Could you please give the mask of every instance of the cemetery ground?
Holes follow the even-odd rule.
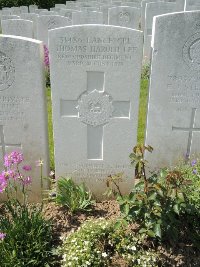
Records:
[[[11,197],[7,203],[0,206],[0,267],[9,266],[41,266],[123,266],[153,266],[200,266],[200,161],[192,158],[188,163],[183,162],[173,170],[162,170],[157,174],[146,176],[145,171],[146,166],[143,160],[145,150],[153,153],[151,148],[138,145],[130,156],[130,160],[133,164],[133,175],[138,181],[130,194],[122,197],[119,184],[120,174],[108,177],[107,184],[108,188],[106,200],[99,202],[94,200],[89,192],[84,186],[76,186],[71,179],[61,178],[55,187],[53,148],[53,140],[51,112],[51,89],[47,86],[48,110],[48,115],[51,173],[51,191],[43,191],[44,204],[29,204],[26,198],[30,180],[23,180],[22,192],[24,197],[22,202],[17,202]],[[144,76],[141,82],[141,89],[138,134],[138,143],[142,144],[144,140],[148,89],[148,79]],[[20,154],[12,154],[5,162],[7,167],[13,164],[17,164],[19,171],[23,160]],[[29,166],[22,166],[23,171],[29,171]],[[42,160],[38,164],[42,171]],[[9,190],[15,192],[15,187]],[[8,161],[13,158],[13,162]]]

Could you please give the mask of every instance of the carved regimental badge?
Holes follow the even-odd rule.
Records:
[[[83,94],[78,101],[78,106],[77,108],[79,113],[79,117],[82,122],[93,126],[97,126],[108,123],[110,119],[112,116],[113,110],[113,106],[111,101],[110,103],[110,96],[104,93],[105,92],[100,92],[96,90],[93,91],[87,94]]]
[[[7,89],[13,84],[15,76],[15,69],[12,60],[8,57],[4,53],[0,52],[0,91],[6,90]]]
[[[53,29],[57,27],[57,23],[54,18],[50,18],[47,23],[48,30],[49,30]]]
[[[120,12],[118,16],[119,17],[119,21],[122,23],[128,23],[130,20],[130,14],[127,12]]]
[[[189,37],[189,38],[186,42],[183,47],[183,58],[185,62],[186,62],[189,67],[195,70],[200,70],[200,33],[197,33],[193,35]]]

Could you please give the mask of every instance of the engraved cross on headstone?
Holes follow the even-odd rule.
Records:
[[[189,128],[183,127],[176,127],[172,126],[172,130],[182,131],[187,132],[189,132],[187,147],[186,156],[188,158],[190,157],[192,144],[193,132],[200,132],[200,128],[194,128],[196,112],[197,109],[196,108],[192,108],[192,112],[191,117],[190,124]]]
[[[2,150],[3,160],[6,154],[6,147],[17,147],[21,148],[21,144],[14,144],[6,143],[5,140],[3,125],[0,125],[0,145],[2,148]]]
[[[87,126],[87,158],[90,160],[103,160],[103,146],[104,126],[113,118],[125,119],[129,119],[130,115],[130,101],[113,101],[111,96],[108,95],[105,91],[105,73],[103,72],[87,71],[87,89],[78,99],[74,100],[70,100],[60,99],[60,109],[61,117],[74,117],[79,118],[81,122],[85,123]]]

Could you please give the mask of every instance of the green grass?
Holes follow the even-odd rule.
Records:
[[[138,143],[143,144],[144,142],[145,133],[146,125],[146,115],[147,109],[148,91],[148,84],[149,80],[145,79],[141,79],[140,94],[140,101],[139,112],[138,129],[138,140],[137,138]]]
[[[145,128],[146,124],[146,114],[147,108],[148,88],[148,81],[147,79],[143,79],[141,80],[140,97],[139,115],[138,128],[138,143],[142,144],[143,143],[144,143]],[[50,167],[53,171],[54,169],[54,146],[53,135],[52,116],[51,96],[51,91],[50,87],[47,87],[47,92],[48,110],[48,114],[49,140],[50,161]]]
[[[52,108],[51,95],[51,91],[50,87],[47,87],[47,101],[48,117],[48,131],[49,137],[48,135],[49,139],[49,150],[50,162],[50,166],[51,170],[53,170],[55,169],[54,160],[54,146],[53,133],[52,116]]]

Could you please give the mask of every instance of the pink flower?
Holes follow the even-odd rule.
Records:
[[[0,240],[5,240],[3,239],[7,236],[5,235],[7,234],[0,232]]]
[[[32,169],[33,168],[29,165],[25,165],[21,168],[23,168],[23,170],[27,171],[31,171]]]
[[[44,62],[46,67],[49,67],[49,51],[46,45],[44,45]]]
[[[23,154],[17,151],[14,151],[12,152],[4,157],[4,166],[6,167],[10,167],[14,164],[20,164],[23,160]]]
[[[11,178],[16,179],[18,175],[17,174],[15,171],[10,169],[11,170],[3,171],[2,171],[1,175],[4,176],[5,180],[7,180]]]
[[[4,175],[0,174],[0,193],[2,193],[5,189],[7,186],[7,181]]]
[[[26,177],[21,180],[23,185],[26,186],[30,185],[32,182],[32,178],[29,176]]]

